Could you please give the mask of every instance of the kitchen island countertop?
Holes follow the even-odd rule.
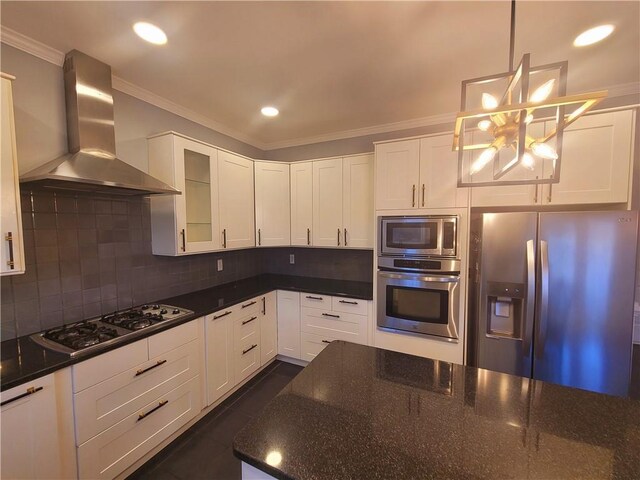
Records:
[[[371,300],[373,296],[373,287],[371,283],[352,281],[281,275],[265,274],[170,298],[157,300],[149,303],[162,303],[189,309],[195,313],[163,327],[150,331],[149,336],[163,331],[246,300],[278,289]],[[34,343],[27,335],[19,338],[3,341],[0,345],[1,360],[0,367],[0,390],[4,391],[95,356],[144,338],[144,335],[126,339],[104,349],[74,358],[42,347]]]
[[[566,478],[637,479],[640,471],[640,402],[556,385],[529,379],[335,340],[326,348],[265,407],[260,416],[245,427],[234,439],[234,452],[241,460],[273,477],[284,479],[449,479],[562,479]]]

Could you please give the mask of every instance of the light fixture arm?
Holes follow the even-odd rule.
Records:
[[[515,15],[516,5],[516,0],[511,0],[510,26],[510,38],[509,61],[509,72],[513,72],[514,68],[514,56],[515,50],[514,52],[515,40],[515,23],[516,19]]]

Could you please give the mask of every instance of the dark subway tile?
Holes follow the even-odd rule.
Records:
[[[94,204],[93,199],[85,196],[78,196],[77,201],[77,209],[78,213],[83,214],[94,214]]]
[[[59,256],[61,260],[66,260],[70,261],[75,260],[79,260],[80,255],[80,251],[78,245],[59,245],[58,249],[59,251]]]
[[[126,229],[130,227],[129,221],[129,217],[126,215],[113,215],[113,228],[118,229]]]
[[[67,277],[80,275],[81,269],[79,259],[75,260],[62,260],[60,263],[60,267],[61,277],[63,278]]]
[[[121,310],[133,307],[134,306],[132,297],[130,296],[123,296],[119,295],[117,299],[117,307],[120,311]]]
[[[20,336],[30,334],[41,330],[39,319],[39,303],[34,301],[28,301],[26,302],[17,302],[14,304],[17,329],[17,335]]]
[[[95,215],[91,214],[78,214],[78,229],[96,229],[96,224]]]
[[[112,269],[108,270],[102,269],[101,267],[100,276],[100,282],[101,286],[112,284],[114,284],[115,286],[116,280],[116,271]],[[113,267],[113,263],[111,263],[110,267]]]
[[[113,231],[111,230],[99,230],[97,231],[98,243],[112,243],[113,241]]]
[[[24,212],[28,212],[32,211],[32,207],[31,192],[23,191],[21,191],[20,197],[21,207],[21,211]]]
[[[40,314],[40,321],[41,329],[45,330],[62,326],[64,324],[63,317],[63,310],[42,310]]]
[[[100,316],[102,311],[101,302],[95,303],[83,304],[83,319],[88,319]]]
[[[49,246],[58,246],[57,237],[57,232],[54,225],[54,228],[39,228],[34,231],[35,245],[36,247]]]
[[[41,298],[45,296],[56,295],[61,293],[61,283],[59,277],[54,279],[44,280],[40,280],[38,283],[38,287],[39,295]]]
[[[99,273],[92,274],[82,275],[82,289],[89,289],[98,288],[100,285],[100,277]]]
[[[101,293],[100,288],[93,288],[89,289],[85,289],[82,291],[83,303],[85,305],[92,303],[99,302],[101,301]]]
[[[56,211],[59,213],[77,213],[77,202],[75,197],[73,196],[60,195],[56,195]]]
[[[9,305],[2,305],[0,321],[0,341],[2,341],[14,338],[17,336],[17,329],[14,312],[14,308],[13,304]]]
[[[80,321],[84,319],[84,314],[82,305],[77,307],[63,308],[63,320],[65,324],[73,323]]]
[[[78,231],[74,229],[59,229],[57,232],[58,246],[78,246]]]
[[[78,245],[83,246],[88,246],[97,245],[97,229],[82,229],[78,231]]]
[[[73,213],[59,213],[57,216],[57,227],[60,229],[77,229],[79,224],[77,215]]]
[[[40,301],[40,310],[41,314],[48,311],[53,311],[62,310],[62,299],[61,295],[53,295],[49,296],[41,296]]]
[[[40,246],[36,248],[36,262],[39,264],[46,262],[54,262],[59,260],[59,254],[57,246]]]
[[[83,302],[83,296],[81,291],[73,291],[75,292],[64,293],[62,296],[62,300],[63,308],[66,309],[74,307],[82,306]]]
[[[114,230],[113,233],[113,241],[117,243],[120,242],[129,242],[129,231],[127,230]]]
[[[55,198],[53,193],[46,192],[48,193],[34,193],[32,199],[34,212],[55,212]]]
[[[99,261],[96,254],[96,258],[89,257],[85,257],[81,258],[81,271],[83,275],[92,274],[99,274]]]
[[[62,292],[74,292],[82,290],[82,278],[78,275],[73,275],[75,276],[63,277],[61,278],[61,282]]]
[[[138,200],[133,199],[128,202],[128,214],[131,216],[141,216],[142,214],[142,203]]]
[[[89,245],[87,246],[80,246],[79,249],[79,254],[82,260],[83,259],[92,259],[96,260],[98,257],[98,252],[97,245]]]
[[[114,220],[112,215],[96,215],[96,225],[99,230],[108,230],[114,228]]]
[[[114,200],[116,201],[112,201],[111,206],[111,212],[115,215],[126,215],[128,212],[128,208],[127,206],[128,202],[126,201]]]
[[[32,212],[23,210],[21,217],[23,230],[33,230],[34,227],[33,216]]]
[[[108,200],[104,199],[97,199],[95,200],[94,201],[94,210],[96,214],[111,214],[112,212],[112,202]]]
[[[103,300],[101,303],[101,312],[104,316],[104,314],[108,314],[114,312],[118,310],[118,305],[117,298],[111,298],[113,299]]]
[[[115,257],[115,249],[113,244],[111,243],[106,243],[102,244],[98,244],[98,255],[100,259],[107,259]]]
[[[33,216],[34,228],[39,230],[44,229],[56,229],[56,217],[55,213],[46,213],[36,212]]]
[[[53,261],[51,262],[45,262],[37,264],[37,272],[38,280],[45,280],[50,279],[59,278],[60,274],[59,269],[59,261]]]
[[[25,283],[32,283],[37,281],[37,270],[35,265],[28,265],[25,269],[25,273],[23,274],[13,276],[9,277],[5,277],[6,280],[11,282],[14,286]]]

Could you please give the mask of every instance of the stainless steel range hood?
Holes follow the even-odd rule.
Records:
[[[66,102],[68,140],[69,152],[25,174],[20,178],[20,182],[58,189],[98,192],[127,195],[180,194],[181,192],[174,188],[117,158],[115,154],[115,142],[111,67],[77,50],[73,50],[66,55],[64,65],[64,75]]]

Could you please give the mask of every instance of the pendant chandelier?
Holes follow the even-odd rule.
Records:
[[[559,182],[562,147],[563,130],[606,97],[608,91],[602,91],[566,96],[568,61],[538,66],[530,66],[530,54],[524,54],[518,67],[514,71],[515,14],[515,0],[511,1],[511,13],[509,64],[509,72],[462,81],[461,111],[456,118],[453,143],[453,150],[458,151],[458,186],[551,184]]]

